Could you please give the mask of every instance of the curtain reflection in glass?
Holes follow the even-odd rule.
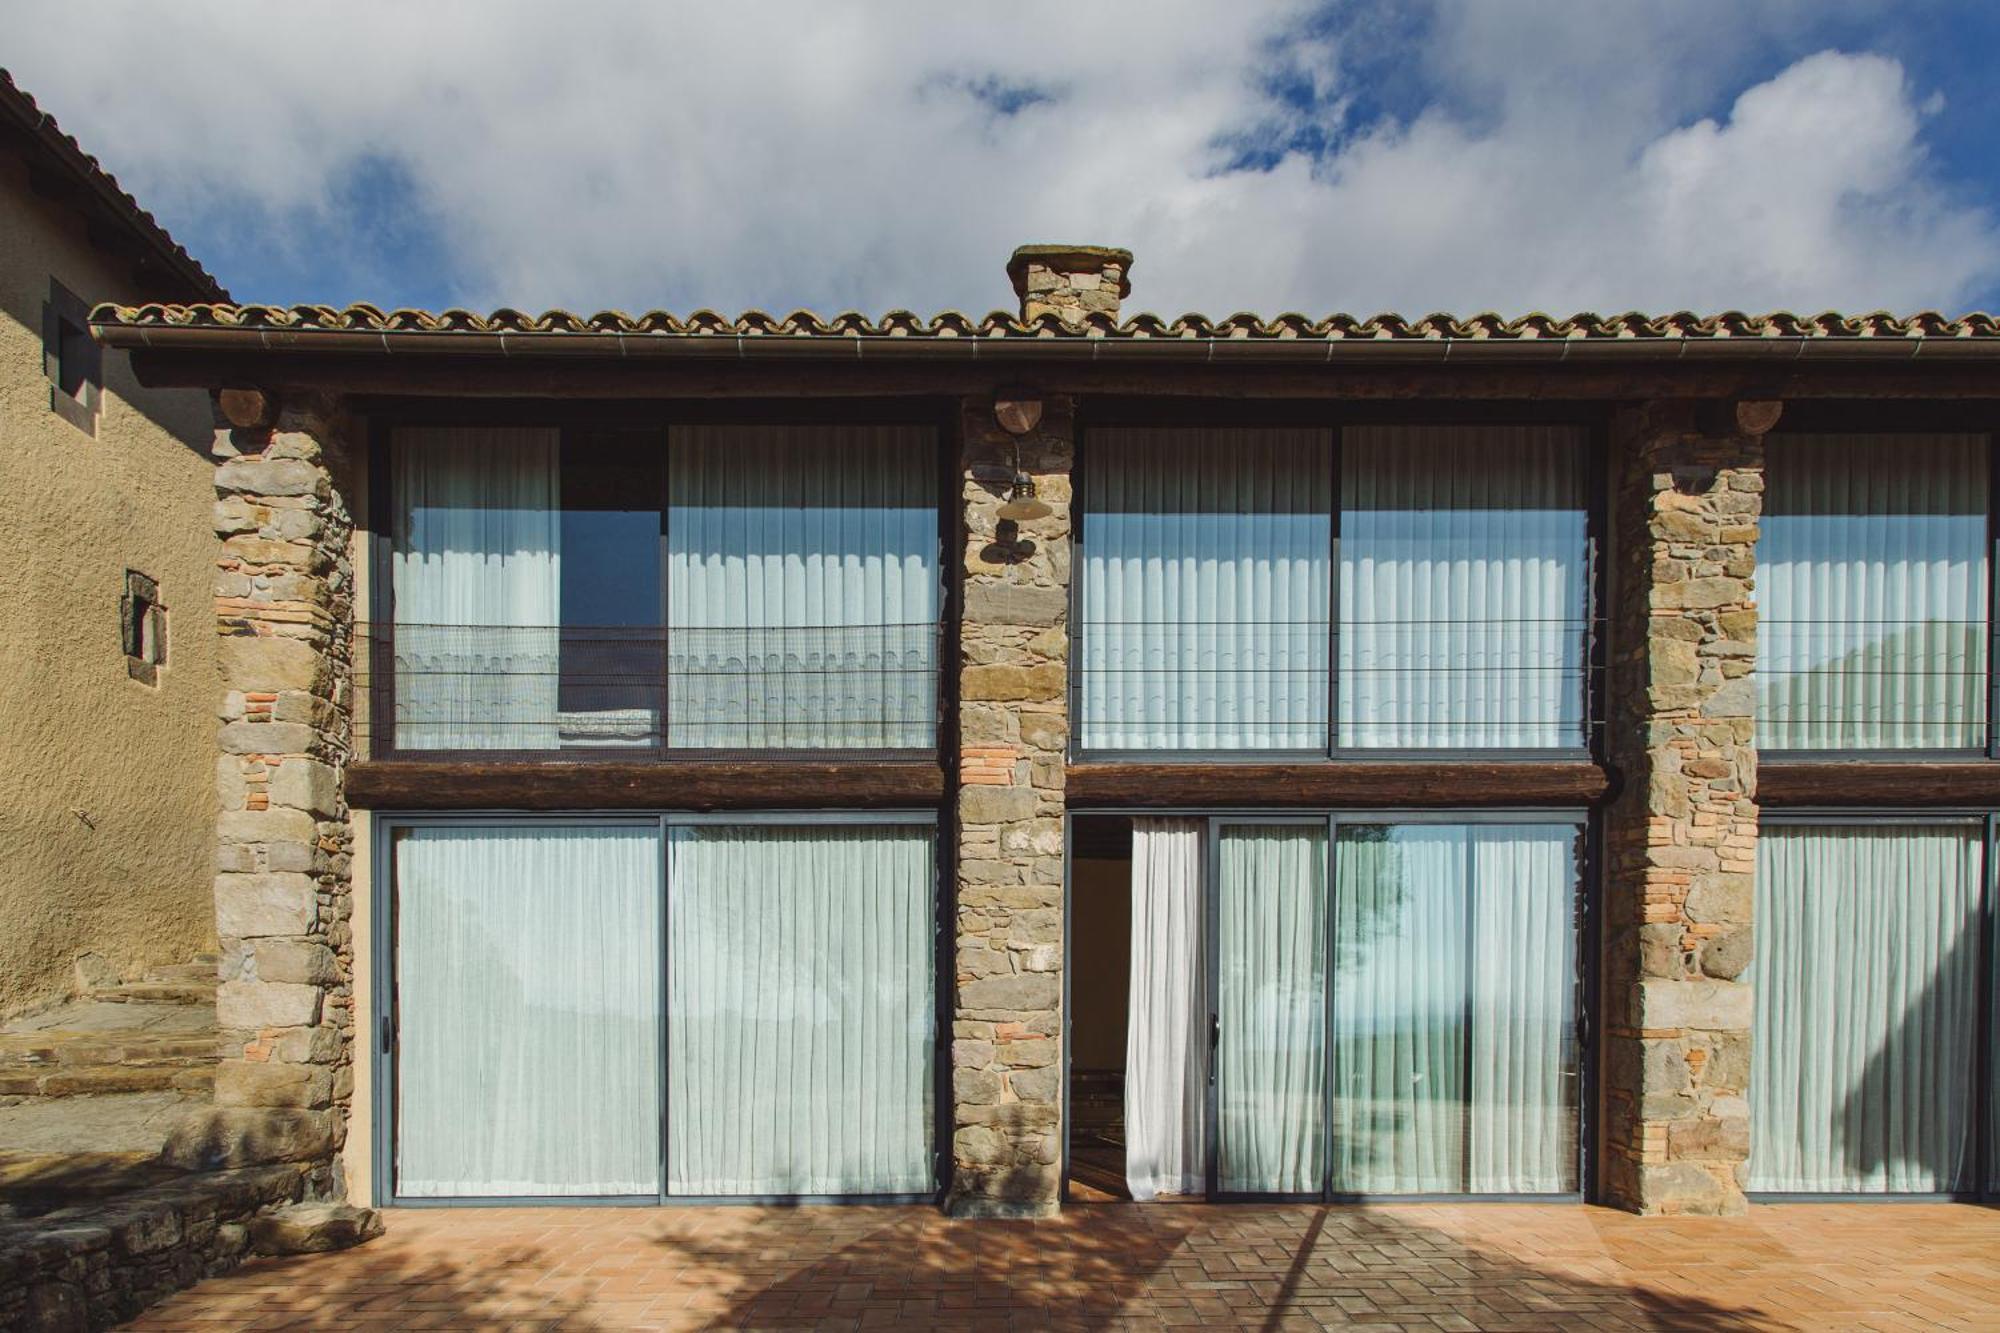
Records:
[[[1327,847],[1324,826],[1223,825],[1220,834],[1217,1084],[1218,1186],[1225,1193],[1318,1193],[1324,1178],[1326,883]]]
[[[1565,825],[1357,825],[1341,827],[1335,892],[1334,1189],[1354,1193],[1557,1193],[1576,1189],[1575,909],[1577,828]]]

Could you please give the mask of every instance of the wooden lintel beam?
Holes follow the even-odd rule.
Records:
[[[1612,776],[1602,766],[1586,761],[1447,761],[1395,762],[1360,761],[1306,764],[1084,762],[1067,767],[1066,800],[1072,807],[1200,808],[1272,807],[1311,808],[1385,808],[1407,806],[1568,806],[1597,804],[1613,792]]]
[[[448,762],[393,760],[355,763],[347,769],[347,798],[354,808],[422,810],[513,810],[660,809],[677,811],[930,808],[940,804],[945,788],[941,766],[931,761],[842,761],[536,762]]]
[[[1760,760],[1757,799],[1761,808],[1808,807],[1912,807],[1935,806],[2000,807],[2000,763],[1976,761],[1901,762],[1897,761],[1782,761],[1766,757]]]

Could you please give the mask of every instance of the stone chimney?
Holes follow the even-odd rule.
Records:
[[[1008,272],[1019,300],[1023,319],[1032,321],[1044,314],[1054,314],[1069,324],[1081,323],[1086,317],[1101,313],[1117,320],[1122,298],[1130,294],[1129,271],[1134,258],[1129,250],[1100,246],[1037,244],[1018,247],[1009,259]]]

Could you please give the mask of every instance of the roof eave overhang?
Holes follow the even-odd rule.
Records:
[[[1775,336],[1676,338],[1379,338],[1329,339],[1067,336],[979,337],[741,334],[564,333],[179,327],[103,322],[92,324],[97,340],[112,348],[240,355],[250,353],[599,360],[610,361],[666,359],[849,362],[1123,362],[1433,365],[1467,363],[1773,362],[2000,360],[2000,338]]]

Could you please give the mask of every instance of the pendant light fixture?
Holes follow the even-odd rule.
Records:
[[[1013,475],[1009,497],[997,510],[997,517],[1003,521],[1018,523],[1047,517],[1053,512],[1050,506],[1038,498],[1034,480],[1022,467],[1020,439],[1039,424],[1042,414],[1042,402],[1034,394],[1018,388],[1004,388],[995,394],[994,408],[996,421],[1013,439]]]

